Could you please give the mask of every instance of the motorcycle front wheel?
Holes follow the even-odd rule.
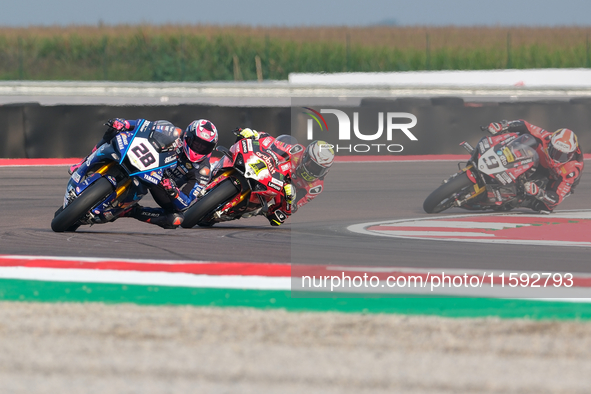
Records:
[[[466,188],[474,186],[474,183],[470,180],[464,171],[456,176],[451,178],[445,183],[440,186],[429,195],[425,200],[423,206],[426,213],[438,213],[450,208],[454,205],[456,195]]]
[[[229,179],[222,182],[200,199],[187,210],[184,215],[184,219],[181,225],[184,228],[192,228],[196,225],[201,222],[218,207],[232,198],[239,192],[237,188]]]
[[[88,212],[99,203],[113,191],[113,185],[105,178],[100,178],[86,189],[73,201],[62,210],[56,214],[51,223],[51,227],[54,232],[74,231],[78,226],[76,226],[77,222]]]

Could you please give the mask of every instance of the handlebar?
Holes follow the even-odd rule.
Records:
[[[233,160],[233,157],[231,153],[226,147],[219,145],[216,147],[216,151],[220,152],[230,159],[231,160]]]

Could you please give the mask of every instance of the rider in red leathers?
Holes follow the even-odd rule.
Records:
[[[293,213],[316,197],[323,191],[324,179],[334,161],[334,151],[330,145],[322,141],[313,141],[306,149],[292,137],[288,135],[282,135],[276,138],[262,132],[246,128],[239,130],[241,136],[237,139],[250,138],[260,141],[261,145],[275,157],[279,159],[278,162],[290,162],[291,180],[284,185],[284,194],[278,194],[268,210],[266,216],[272,226],[280,226]]]
[[[324,178],[328,172],[334,161],[334,151],[332,146],[323,141],[316,140],[311,143],[305,149],[299,144],[293,149],[292,156],[292,167],[294,175],[292,181],[295,186],[296,184],[297,199],[292,210],[294,212],[317,197],[324,190]]]
[[[552,133],[522,120],[508,121],[504,120],[500,122],[495,122],[484,128],[494,135],[507,132],[532,135],[538,143],[536,150],[540,160],[540,166],[530,181],[524,184],[526,193],[532,198],[521,206],[527,206],[537,211],[553,211],[568,195],[572,193],[579,182],[584,167],[582,151],[578,143],[575,133],[568,129],[560,129]],[[535,180],[548,179],[547,187],[540,187]]]

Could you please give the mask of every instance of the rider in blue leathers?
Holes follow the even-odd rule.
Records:
[[[130,217],[168,229],[176,228],[182,223],[184,210],[191,204],[203,187],[207,185],[211,178],[210,160],[212,152],[218,142],[218,135],[216,127],[208,120],[202,119],[194,121],[183,131],[167,121],[160,120],[155,122],[155,131],[177,138],[175,145],[177,156],[177,166],[166,170],[160,183],[151,187],[149,191],[160,208],[152,208],[135,205],[121,215],[119,217]],[[133,131],[139,120],[128,120],[117,118],[110,120],[105,124],[109,127],[93,151],[105,143],[110,142],[120,131]],[[70,168],[70,174],[79,167],[81,163]]]

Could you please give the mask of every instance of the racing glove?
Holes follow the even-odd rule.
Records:
[[[161,184],[164,189],[169,196],[174,199],[178,197],[179,195],[179,191],[175,184],[173,180],[169,179],[162,179]]]
[[[533,182],[529,181],[524,183],[524,189],[526,193],[527,194],[537,199],[542,199],[544,196],[544,191],[540,189],[538,185]]]
[[[288,204],[292,204],[295,202],[296,198],[296,189],[290,184],[286,184],[284,187],[285,197],[286,195],[286,200]]]
[[[278,209],[271,213],[267,216],[267,218],[272,226],[279,226],[284,223],[287,218],[287,215],[282,211]]]
[[[509,126],[509,122],[507,120],[503,120],[500,122],[495,122],[491,123],[487,126],[482,127],[482,129],[487,131],[493,135],[499,134],[504,132],[508,130]]]
[[[108,128],[104,134],[103,137],[103,142],[110,142],[119,132],[124,131],[131,129],[131,126],[128,121],[120,118],[109,119],[105,124]]]
[[[259,136],[258,132],[249,128],[245,128],[240,130],[239,135],[244,138],[251,138],[255,140],[258,140]]]
[[[110,119],[104,124],[107,126],[111,129],[118,131],[126,131],[130,129],[131,128],[130,124],[127,120],[120,118],[112,118],[114,119]]]

